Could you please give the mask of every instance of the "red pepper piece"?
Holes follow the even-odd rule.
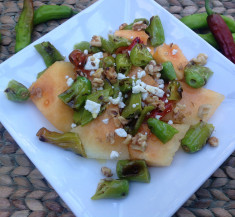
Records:
[[[84,65],[85,66],[88,56],[89,55],[84,54],[82,51],[78,50],[74,50],[70,53],[69,58],[70,61],[76,68],[83,69]]]
[[[229,29],[225,22],[219,14],[215,14],[211,9],[209,6],[209,0],[205,0],[205,4],[206,10],[208,15],[207,20],[208,25],[216,40],[220,48],[222,53],[230,60],[234,63],[235,63],[235,44],[233,39],[232,34]]]
[[[155,115],[160,115],[161,117],[159,118],[160,120],[167,114],[173,110],[173,103],[171,101],[167,101],[169,102],[165,103],[165,110],[163,111],[159,111],[159,109],[156,109],[151,112],[150,117],[154,118],[157,116]]]
[[[117,54],[120,53],[128,53],[128,51],[131,51],[133,47],[137,44],[143,44],[143,40],[142,42],[139,37],[136,37],[129,46],[119,47],[116,51],[115,53]]]

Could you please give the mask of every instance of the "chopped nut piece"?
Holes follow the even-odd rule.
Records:
[[[219,143],[219,142],[218,138],[214,137],[210,137],[208,141],[209,145],[210,143],[210,146],[214,147],[217,147]]]
[[[118,116],[118,118],[122,125],[125,125],[129,123],[129,120],[128,120],[121,116]]]
[[[160,64],[157,64],[155,60],[151,60],[147,66],[145,68],[146,73],[147,73],[157,79],[160,78],[161,74],[159,73],[163,68],[164,67]]]
[[[184,110],[186,107],[186,106],[184,103],[183,105],[179,103],[177,103],[176,106],[173,111],[173,115],[174,123],[182,123],[185,117]]]
[[[210,104],[204,104],[200,106],[198,110],[197,116],[202,120],[207,116],[208,116],[209,113],[212,107]]]
[[[136,134],[135,137],[132,137],[132,141],[131,148],[137,150],[144,152],[146,150],[147,146],[147,135],[140,133]]]
[[[104,72],[104,73],[106,77],[112,84],[116,82],[117,80],[117,74],[114,67],[107,67]]]
[[[107,133],[106,136],[106,141],[110,143],[110,144],[114,144],[115,141],[114,136],[115,136],[114,132],[109,132],[111,133]]]
[[[100,36],[98,36],[94,35],[92,38],[91,43],[90,41],[91,46],[99,47],[103,46],[102,45]]]
[[[137,21],[139,22],[135,22],[132,27],[132,30],[137,31],[145,30],[147,27],[148,26],[144,23],[142,22],[144,21]]]
[[[97,78],[103,78],[103,74],[104,70],[101,68],[100,68],[96,70],[95,73],[92,74],[92,77]]]
[[[201,53],[199,54],[198,54],[197,58],[193,58],[190,62],[192,64],[203,65],[201,66],[206,65],[208,57],[206,54]]]
[[[124,23],[119,26],[119,30],[123,30],[128,24],[126,23]]]
[[[107,177],[112,177],[113,175],[111,169],[107,167],[102,167],[101,170],[102,174]]]
[[[148,95],[148,96],[145,101],[147,103],[145,104],[152,105],[157,108],[161,111],[164,111],[165,109],[165,103],[156,96],[152,95]]]
[[[129,133],[126,138],[122,143],[122,144],[127,145],[131,142],[132,138],[132,137]]]
[[[103,87],[104,83],[104,81],[100,78],[94,78],[92,81],[92,85],[94,88],[98,88]]]

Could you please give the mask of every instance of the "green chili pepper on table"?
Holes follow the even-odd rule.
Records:
[[[78,13],[78,12],[73,11],[70,7],[63,5],[42,5],[36,10],[35,11],[33,21],[34,25],[38,25],[38,24],[46,22],[51,20],[60,19],[69,18],[74,15]]]
[[[161,76],[164,80],[169,81],[176,79],[176,73],[172,63],[169,61],[165,61],[167,62],[162,63],[163,68],[161,72]]]
[[[166,143],[173,138],[174,135],[179,132],[179,131],[170,125],[166,123],[155,118],[149,118],[147,122],[148,126],[151,131],[159,140],[165,144]]]
[[[165,42],[165,38],[164,31],[160,18],[158,16],[154,16],[152,17],[151,17],[149,26],[148,27],[146,30],[147,33],[149,34],[150,38],[151,45],[155,47],[160,45],[164,43]]]
[[[187,152],[192,153],[199,151],[204,146],[211,135],[214,129],[214,126],[211,124],[206,123],[206,122],[201,121],[195,125],[192,125],[187,132],[184,137],[181,141],[181,145],[183,149]]]
[[[150,174],[148,170],[148,168],[145,161],[143,160],[119,160],[117,163],[116,167],[116,171],[119,178],[121,179],[125,179],[129,181],[133,181],[140,182],[149,183],[150,181]]]
[[[49,131],[49,130],[45,128],[41,128],[37,133],[36,135],[38,136],[40,141],[50,143],[62,148],[71,150],[77,154],[82,155],[80,156],[86,157],[86,155],[84,147],[81,142],[80,138],[79,138],[78,134],[72,132],[60,133]]]
[[[128,195],[129,191],[129,184],[127,180],[101,180],[99,184],[98,185],[95,195],[92,196],[91,199],[94,200],[109,198],[122,198]]]
[[[186,66],[184,70],[185,80],[188,85],[194,88],[199,88],[205,85],[213,73],[209,68],[203,66],[197,65],[188,65],[190,66]]]
[[[126,75],[128,75],[129,72],[131,68],[132,64],[130,59],[127,54],[117,54],[116,59],[116,69],[117,73],[122,73]]]
[[[12,101],[19,102],[27,101],[28,100],[30,96],[30,92],[24,85],[20,83],[15,80],[11,80],[8,84],[8,85],[4,92],[5,92],[8,99]]]
[[[17,52],[19,51],[31,43],[31,36],[33,25],[33,19],[34,15],[33,2],[32,0],[24,0],[23,9],[21,13],[17,24],[15,28],[16,32],[16,37],[15,52]]]
[[[166,98],[169,100],[180,100],[182,98],[182,94],[183,90],[179,81],[174,81],[176,80],[169,82],[169,84],[167,88],[166,93],[170,95]]]
[[[132,30],[132,28],[134,24],[135,23],[141,21],[143,21],[144,24],[149,25],[149,21],[145,18],[138,18],[134,20],[133,23],[132,23],[128,25],[123,28],[125,30]]]

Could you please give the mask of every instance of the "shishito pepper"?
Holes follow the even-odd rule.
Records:
[[[98,185],[95,195],[92,196],[91,199],[94,200],[109,198],[122,198],[128,195],[129,189],[129,184],[127,180],[101,180],[99,184]]]
[[[104,58],[100,60],[99,67],[100,68],[105,68],[114,66],[115,62],[115,61],[114,57],[110,56],[106,56],[108,57],[104,57]]]
[[[85,49],[86,50],[90,53],[91,52],[90,43],[86,41],[81,41],[81,42],[74,45],[74,50],[78,49],[79,50],[83,51],[83,53]]]
[[[70,7],[63,5],[42,5],[36,10],[35,11],[33,20],[33,24],[36,25],[40,24],[51,20],[68,18],[78,13],[78,12],[73,11]]]
[[[150,181],[150,174],[148,170],[148,168],[145,161],[143,160],[119,160],[117,163],[116,167],[116,171],[119,178],[122,179],[126,179],[130,181],[142,182],[149,183]]]
[[[138,18],[134,20],[133,23],[130,24],[124,27],[123,30],[132,30],[132,28],[134,24],[135,23],[141,21],[145,24],[148,25],[149,25],[149,21],[145,18]]]
[[[23,9],[21,13],[17,24],[15,28],[16,32],[16,37],[15,52],[17,52],[24,48],[25,47],[30,44],[31,40],[31,36],[33,25],[33,19],[34,15],[33,2],[32,0],[24,0]]]
[[[130,60],[130,59],[127,54],[117,54],[116,59],[116,70],[118,73],[122,73],[126,75],[128,74],[131,68],[132,64]]]
[[[170,95],[166,98],[169,100],[180,100],[182,98],[182,94],[183,90],[179,81],[174,81],[176,80],[169,82],[169,85],[168,85],[166,93]]]
[[[167,62],[162,63],[163,68],[161,72],[161,76],[164,80],[169,81],[176,79],[176,73],[172,63],[169,61],[165,61]]]

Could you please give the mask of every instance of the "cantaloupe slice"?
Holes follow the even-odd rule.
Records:
[[[172,44],[168,45],[164,43],[163,45],[157,47],[156,51],[153,56],[157,63],[162,63],[167,61],[171,61],[175,69],[178,80],[179,80],[183,79],[184,75],[184,67],[187,65],[188,61],[182,52],[180,48],[176,44]]]
[[[109,141],[107,141],[106,135],[112,133],[118,128],[114,123],[114,119],[112,118],[110,114],[110,110],[118,107],[113,105],[109,105],[103,114],[99,116],[95,119],[86,125],[84,126],[79,126],[71,130],[74,132],[78,133],[82,143],[85,149],[86,155],[87,153],[87,158],[104,159],[110,159],[110,155],[112,151],[115,151],[119,153],[119,155],[118,159],[129,159],[129,154],[127,144],[122,144],[125,139],[125,138],[120,137],[115,134],[114,139],[115,142],[111,145]],[[108,124],[106,124],[101,120],[105,120],[103,119],[108,119]]]
[[[56,62],[45,71],[36,82],[31,85],[30,90],[31,94],[31,98],[33,102],[37,107],[40,111],[47,119],[53,125],[59,130],[66,132],[70,131],[73,120],[73,110],[68,106],[61,101],[58,97],[58,95],[65,91],[68,88],[66,76],[70,76],[74,80],[75,76],[74,68],[72,64],[68,62],[60,61]]]
[[[137,37],[138,37],[142,40],[140,41],[143,41],[144,45],[147,45],[147,41],[149,37],[148,34],[145,33],[145,31],[141,31],[125,30],[118,30],[116,31],[115,31],[114,35],[117,36],[125,38],[131,41],[135,39]]]
[[[176,151],[178,150],[180,146],[180,142],[189,128],[189,125],[181,124],[177,124],[171,125],[180,131],[176,134],[175,135],[170,141],[165,144],[164,144],[153,134],[152,134],[147,125],[148,124],[142,124],[141,128],[140,128],[139,132],[145,133],[146,132],[148,133],[147,142],[147,146],[146,151],[142,152],[138,150],[132,149],[131,144],[129,144],[129,148],[130,158],[133,159],[144,159],[149,166],[168,166],[170,165],[172,161]]]

